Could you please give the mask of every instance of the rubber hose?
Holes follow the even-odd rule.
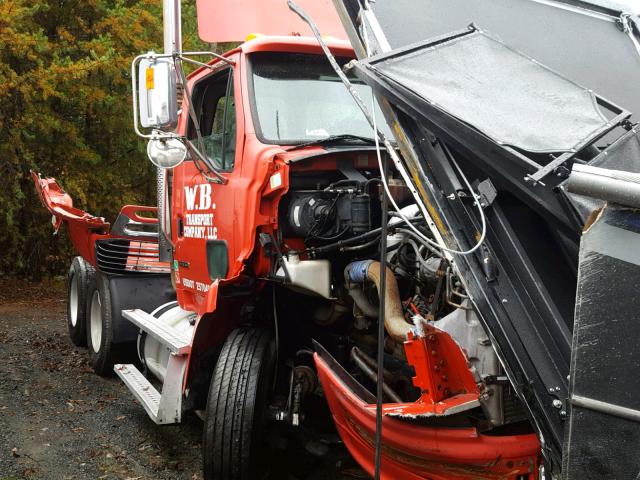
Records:
[[[384,324],[387,332],[396,342],[402,342],[407,339],[407,335],[411,330],[411,325],[406,322],[404,316],[397,282],[395,276],[390,268],[387,267],[385,286],[385,301]],[[365,262],[354,262],[348,266],[349,274],[351,281],[356,281],[364,277],[373,282],[379,293],[380,289],[381,265],[379,261],[367,261]]]

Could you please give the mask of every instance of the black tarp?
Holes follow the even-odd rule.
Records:
[[[607,120],[597,104],[593,93],[507,46],[483,32],[477,31],[466,35],[452,37],[446,41],[429,44],[402,55],[375,62],[375,71],[411,90],[423,99],[482,132],[499,144],[508,145],[532,152],[559,152],[570,151],[585,139],[606,127]]]
[[[392,48],[398,48],[463,28],[472,23],[494,35],[505,43],[602,95],[636,114],[640,113],[640,57],[631,39],[620,27],[618,17],[626,8],[613,2],[600,0],[592,2],[571,0],[376,0],[373,9]],[[634,17],[636,23],[635,38],[640,42],[640,20],[637,7]],[[638,4],[638,0],[626,0]]]

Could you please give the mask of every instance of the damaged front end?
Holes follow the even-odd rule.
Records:
[[[535,433],[513,433],[506,435],[483,432],[472,416],[460,413],[479,406],[481,395],[468,369],[456,370],[453,365],[448,369],[448,361],[466,361],[461,351],[445,357],[433,356],[433,362],[421,358],[408,360],[418,366],[414,380],[416,385],[420,385],[421,395],[415,402],[383,404],[382,445],[382,460],[381,479],[419,479],[448,480],[453,478],[467,480],[480,478],[495,479],[536,478],[539,461],[540,444]],[[337,428],[351,454],[369,474],[374,475],[373,451],[375,446],[376,412],[375,397],[354,379],[326,350],[316,344],[315,360],[321,382]],[[429,356],[434,345],[458,348],[446,333],[434,330],[425,337],[414,337],[405,343],[406,351],[424,351]],[[450,390],[457,382],[448,382],[448,371],[454,376],[465,377],[467,385],[460,390]],[[440,377],[433,383],[429,382],[436,376]],[[425,371],[431,366],[433,374]]]
[[[369,355],[375,342],[366,321],[376,317],[375,306],[368,300],[384,295],[385,352],[382,369],[383,381],[382,463],[381,478],[396,479],[471,479],[484,478],[507,479],[537,478],[541,458],[539,438],[527,422],[526,415],[500,364],[491,342],[465,294],[451,285],[458,283],[450,269],[436,271],[434,275],[416,273],[414,278],[420,286],[413,297],[407,297],[407,283],[412,277],[403,273],[397,256],[403,250],[393,248],[389,257],[385,285],[381,288],[380,262],[364,259],[351,263],[345,269],[346,288],[353,300],[355,321],[350,335],[353,346],[347,359],[333,346],[337,358],[318,342],[314,342],[316,369],[337,428],[348,450],[368,472],[373,475],[376,423],[376,398],[373,392],[376,384],[377,362]],[[436,265],[447,264],[446,260],[433,256]],[[455,303],[454,295],[462,298],[461,303]]]
[[[429,299],[422,303],[416,297],[404,299],[406,286],[399,288],[397,278],[402,282],[407,279],[388,268],[385,288],[380,288],[380,263],[370,259],[350,263],[345,269],[346,285],[353,300],[356,318],[377,315],[368,301],[377,292],[385,297],[384,324],[386,335],[383,371],[382,479],[471,479],[484,478],[507,479],[536,478],[541,457],[538,437],[527,423],[524,411],[505,375],[489,339],[467,299],[456,305],[445,292],[446,304],[437,306],[438,287],[447,284],[452,272],[442,272]],[[339,361],[318,342],[314,342],[316,369],[336,426],[347,448],[366,471],[373,476],[376,422],[376,398],[373,393],[378,365],[370,355],[373,339],[366,340],[366,327],[356,322],[351,336],[354,343],[348,359]],[[396,254],[389,258],[390,265],[397,271]],[[429,289],[427,279],[421,279],[423,293]],[[433,313],[424,310],[428,303]]]
[[[415,313],[403,339],[395,335],[386,310],[384,320],[387,333],[383,370],[385,377],[381,447],[381,478],[425,479],[528,478],[561,474],[569,409],[572,344],[581,234],[586,222],[604,202],[567,190],[567,178],[581,166],[640,172],[639,133],[629,111],[519,52],[475,26],[416,43],[390,48],[402,38],[403,10],[379,8],[386,16],[379,19],[366,1],[334,1],[360,61],[350,63],[350,71],[374,89],[404,159],[395,166],[415,189],[416,211],[425,214],[431,233],[445,250],[432,273],[445,279],[432,291],[419,290],[428,307]],[[375,473],[376,428],[376,398],[371,387],[378,364],[352,351],[352,364],[316,344],[315,364],[336,425],[350,452],[371,475]],[[397,395],[392,384],[394,373],[386,357],[398,358],[412,369],[412,388]],[[441,288],[446,289],[447,308],[432,308],[441,296]],[[394,274],[401,279],[402,271],[389,256]],[[427,253],[430,246],[424,243],[414,251]],[[406,227],[404,233],[420,244]],[[621,468],[607,465],[608,473]]]

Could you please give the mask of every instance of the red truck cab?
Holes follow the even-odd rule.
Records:
[[[175,246],[176,289],[181,306],[202,314],[214,312],[218,284],[238,281],[246,270],[259,277],[268,274],[269,262],[265,262],[258,238],[260,233],[271,235],[278,229],[278,201],[289,188],[289,170],[296,157],[318,156],[326,162],[331,156],[321,147],[300,149],[295,154],[286,152],[288,147],[338,133],[371,134],[364,118],[356,118],[356,124],[347,125],[348,119],[333,118],[335,131],[326,131],[326,121],[347,98],[340,83],[312,78],[320,68],[327,70],[319,47],[313,39],[304,37],[258,37],[225,54],[233,65],[220,61],[207,68],[202,68],[190,75],[189,82],[208,154],[218,163],[226,184],[209,183],[198,169],[196,162],[185,162],[171,172],[171,238]],[[188,108],[184,106],[177,131],[194,140],[196,134],[190,130]],[[284,74],[279,79],[279,70],[293,68],[297,72],[309,68],[309,78],[289,82]],[[353,51],[347,42],[334,41],[331,46],[336,55],[345,59],[353,58]],[[207,264],[201,261],[209,255],[215,255],[222,262],[210,264],[216,271],[207,271]],[[227,103],[233,108],[228,114],[226,131],[222,133],[224,108]],[[309,98],[315,91],[319,98]]]

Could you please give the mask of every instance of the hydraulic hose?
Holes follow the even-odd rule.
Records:
[[[347,274],[351,283],[361,283],[367,280],[371,281],[376,287],[379,293],[384,292],[384,325],[387,332],[395,341],[402,342],[407,339],[407,335],[412,327],[405,320],[397,282],[395,276],[389,267],[386,267],[385,284],[382,289],[382,269],[379,261],[367,260],[350,263],[347,267]],[[359,306],[360,297],[357,295],[353,298]]]

